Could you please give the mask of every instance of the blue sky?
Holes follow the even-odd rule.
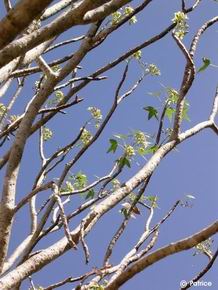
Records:
[[[186,141],[164,159],[154,174],[145,193],[149,195],[157,195],[159,199],[159,207],[155,212],[153,225],[163,216],[178,199],[184,199],[186,194],[191,194],[196,197],[192,208],[179,207],[173,215],[161,228],[156,248],[185,237],[203,228],[217,219],[217,205],[218,139],[211,131],[207,130]],[[148,76],[134,93],[121,104],[102,136],[86,154],[80,160],[73,169],[73,174],[81,170],[86,173],[90,181],[109,172],[116,157],[110,154],[106,154],[109,144],[108,139],[118,133],[128,134],[132,130],[139,129],[149,134],[154,134],[158,124],[155,120],[148,121],[143,107],[152,105],[161,109],[161,101],[148,93],[161,91],[164,99],[163,85],[178,89],[181,81],[185,60],[170,34],[165,38],[142,51],[142,60],[147,63],[154,63],[161,69],[161,77]],[[94,71],[119,55],[157,33],[169,25],[174,13],[180,9],[180,1],[167,1],[157,0],[137,16],[138,22],[131,26],[127,24],[107,39],[103,45],[90,53],[82,62],[81,76]],[[91,259],[88,267],[84,263],[84,255],[81,247],[76,251],[69,251],[62,257],[32,276],[35,284],[44,286],[70,276],[74,277],[102,265],[102,258],[111,236],[116,230],[122,220],[122,216],[119,212],[120,205],[102,218],[87,237],[87,243],[90,249]],[[86,107],[93,106],[99,107],[105,115],[113,100],[114,92],[122,74],[125,63],[121,63],[118,67],[105,74],[109,79],[91,84],[78,94],[86,99],[79,105],[68,110],[68,115],[59,115],[47,125],[54,131],[54,137],[46,146],[46,154],[50,154],[59,146],[69,141],[89,117]],[[183,280],[189,280],[203,268],[208,261],[206,257],[202,255],[193,256],[194,251],[190,250],[170,257],[155,264],[136,276],[121,288],[125,290],[139,289],[150,289],[154,290],[165,289],[170,290],[179,289],[179,281]],[[194,84],[188,95],[190,106],[189,114],[191,121],[183,123],[183,129],[189,128],[200,121],[206,120],[210,112],[217,83],[217,68],[210,67],[204,72],[197,74]],[[17,200],[21,198],[23,194],[29,191],[40,164],[38,159],[37,134],[28,140],[19,178]],[[143,229],[146,212],[135,220],[131,220],[127,230],[116,246],[111,260],[112,264],[117,263],[132,247]],[[190,41],[197,30],[205,21],[217,15],[218,5],[214,0],[204,0],[194,12],[189,14],[189,22],[190,31],[183,42],[189,47]],[[201,66],[203,56],[211,59],[212,63],[218,65],[218,26],[215,25],[205,33],[200,42],[195,59],[197,68]],[[15,220],[10,251],[23,239],[29,230],[28,210],[26,206]],[[28,83],[19,103],[14,109],[14,113],[22,112],[23,106],[34,93],[32,88],[37,76],[33,75]],[[124,89],[128,89],[141,74],[141,69],[137,62],[133,60],[130,66],[130,72]],[[202,280],[213,282],[211,289],[218,289],[217,262]],[[70,45],[46,56],[47,61],[57,58],[72,52],[77,46]],[[120,180],[125,181],[136,172],[146,162],[141,158],[138,165],[133,165],[131,169],[126,169]],[[57,40],[65,39],[79,35],[85,31],[86,27],[71,28]],[[50,245],[63,235],[62,232],[51,235],[36,248],[43,248]],[[74,198],[65,210],[70,211],[79,202],[79,198]],[[69,226],[73,229],[78,224],[80,217],[76,217]],[[61,171],[59,166],[50,178],[58,177]],[[69,284],[60,288],[65,290],[74,288]],[[23,283],[22,289],[28,289],[29,283]],[[212,248],[216,249],[217,237]],[[133,1],[132,6],[136,5],[140,1]],[[186,1],[190,6],[195,1]],[[3,14],[3,3],[0,7]]]

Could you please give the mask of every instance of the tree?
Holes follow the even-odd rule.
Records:
[[[210,261],[198,275],[181,287],[187,289],[200,279],[214,264],[218,251],[212,252],[211,237],[218,232],[218,220],[189,235],[182,231],[183,240],[172,239],[169,244],[159,247],[159,231],[180,206],[190,208],[196,196],[189,194],[175,202],[157,222],[153,221],[161,204],[158,194],[149,194],[148,189],[152,183],[156,172],[165,157],[180,148],[182,143],[193,142],[194,136],[207,129],[211,129],[210,139],[214,139],[218,133],[216,118],[218,107],[218,88],[210,88],[214,93],[213,104],[206,98],[206,105],[211,108],[206,118],[196,122],[192,121],[190,108],[200,107],[201,94],[199,80],[204,83],[208,70],[217,70],[209,55],[198,54],[198,48],[205,34],[214,34],[208,31],[218,23],[218,15],[206,20],[195,30],[195,24],[203,13],[207,14],[217,8],[215,1],[205,4],[200,1],[175,1],[166,8],[172,18],[149,19],[149,9],[159,1],[101,0],[18,1],[14,5],[8,0],[4,0],[5,14],[0,22],[0,95],[2,99],[0,106],[1,146],[3,152],[0,161],[3,184],[0,207],[0,289],[21,289],[24,281],[30,279],[30,289],[52,289],[73,283],[75,289],[110,290],[118,288],[151,265],[173,254],[192,248],[208,257]],[[103,235],[108,245],[105,249],[100,264],[93,268],[84,267],[80,277],[53,278],[46,281],[55,285],[42,287],[31,277],[59,258],[68,251],[83,253],[87,264],[97,252]],[[143,55],[153,45],[162,53],[166,68],[174,65],[173,76],[177,70],[178,87],[165,85],[158,65]],[[142,229],[140,233],[134,231],[134,244],[128,234],[125,238],[129,247],[116,264],[111,263],[113,253],[132,221],[136,217],[135,225]],[[88,238],[102,218],[106,229],[101,236],[96,236],[95,253],[90,252]],[[147,96],[143,106],[139,107],[133,99],[138,92]],[[136,34],[146,40],[127,49]],[[161,47],[163,41],[172,46],[167,58]],[[128,129],[127,123],[135,127],[140,113],[145,122],[134,129]],[[151,82],[151,89],[159,89],[150,93],[142,85]],[[147,16],[150,23],[149,27],[140,26]],[[112,225],[104,220],[105,213],[112,218]],[[193,87],[197,87],[198,96],[190,96]],[[123,116],[121,109],[124,104],[129,107]],[[146,221],[143,228],[143,220],[136,216],[144,217]],[[95,99],[95,94],[105,95]],[[143,27],[143,34],[136,31]],[[21,241],[15,241],[14,237],[19,237]],[[69,39],[71,34],[78,35]],[[88,162],[94,157],[95,162]],[[99,167],[101,172],[96,176]]]

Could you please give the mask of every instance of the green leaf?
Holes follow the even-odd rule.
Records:
[[[118,142],[114,139],[110,139],[109,141],[111,144],[107,152],[107,153],[111,152],[115,153],[115,151],[116,151],[118,146]]]
[[[75,188],[79,190],[79,189],[83,189],[87,184],[87,176],[80,171],[81,172],[78,172],[75,176],[75,181],[73,185]]]
[[[118,162],[119,162],[119,165],[122,169],[125,165],[130,168],[131,166],[129,159],[126,157],[121,157]]]
[[[191,121],[188,115],[188,108],[186,108],[184,107],[182,114],[182,119],[183,119],[187,121]]]
[[[167,107],[166,111],[165,112],[166,116],[168,117],[169,121],[172,121],[173,114],[174,114],[176,110],[174,109],[176,108],[171,107]]]
[[[156,196],[152,195],[148,195],[150,196],[146,196],[145,199],[150,202],[150,203],[153,208],[157,208],[158,207],[157,203],[158,197],[155,195]]]
[[[188,115],[189,107],[190,106],[187,100],[185,100],[184,106],[182,114],[182,119],[187,120],[185,121],[190,121],[190,119]]]
[[[166,90],[167,90],[168,98],[168,104],[176,104],[178,100],[179,96],[179,95],[178,91],[170,87],[167,87]]]
[[[203,59],[202,57],[203,64],[198,70],[197,72],[199,73],[200,72],[204,72],[202,71],[206,70],[211,63],[210,59],[204,57]]]
[[[148,107],[144,107],[143,109],[148,112],[148,120],[149,120],[154,117],[158,120],[158,112],[155,108],[151,106],[146,106]]]
[[[145,153],[143,154],[147,154],[152,153],[152,154],[156,152],[158,150],[158,146],[156,145],[154,145],[150,147],[146,149],[145,148]]]
[[[92,189],[90,189],[87,193],[86,197],[84,198],[87,199],[92,198],[90,199],[94,198],[95,194],[95,191]]]

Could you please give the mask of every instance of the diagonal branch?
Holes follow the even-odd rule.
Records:
[[[184,287],[180,290],[184,290],[190,288],[193,284],[193,283],[198,281],[210,270],[218,256],[218,248],[212,258],[203,270],[196,276],[190,281],[186,284],[188,285]]]
[[[115,290],[117,289],[138,273],[142,271],[151,265],[161,260],[166,257],[185,250],[191,249],[199,243],[207,239],[218,232],[218,221],[196,233],[184,239],[170,244],[157,250],[141,259],[122,272],[119,277],[110,284],[105,287],[105,290]]]
[[[18,36],[35,18],[36,17],[42,13],[43,11],[53,0],[22,0],[8,12],[7,16],[0,21],[0,49],[1,49],[8,44]]]

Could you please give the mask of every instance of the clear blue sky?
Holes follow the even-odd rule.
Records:
[[[218,144],[218,139],[210,130],[205,131],[185,142],[163,160],[154,174],[146,191],[150,195],[159,195],[159,209],[157,209],[152,223],[153,225],[163,217],[176,200],[184,198],[186,194],[191,194],[196,197],[193,208],[185,208],[179,207],[173,215],[161,228],[156,248],[185,237],[199,230],[213,222],[217,217],[218,202],[217,191],[218,156],[217,152]],[[167,37],[142,51],[142,58],[144,62],[157,64],[161,71],[161,77],[147,77],[134,94],[121,104],[102,136],[74,168],[73,174],[81,170],[86,173],[90,181],[108,172],[113,164],[112,155],[106,154],[108,147],[108,140],[113,134],[120,133],[126,134],[133,129],[140,129],[152,135],[155,131],[158,124],[154,119],[148,122],[146,113],[142,108],[146,106],[153,105],[160,109],[161,105],[157,98],[150,96],[149,92],[163,91],[163,85],[178,89],[181,81],[185,61],[170,33]],[[122,53],[147,39],[167,26],[173,17],[174,12],[180,10],[180,0],[169,1],[155,0],[150,6],[137,16],[138,22],[133,26],[126,25],[109,37],[101,47],[89,54],[82,64],[81,76],[94,71]],[[122,219],[119,206],[103,217],[86,239],[90,249],[91,259],[88,267],[84,263],[84,256],[81,248],[77,251],[69,251],[62,257],[32,276],[35,284],[45,286],[70,276],[77,276],[91,269],[102,265],[102,258],[111,236],[119,225]],[[113,100],[114,91],[126,63],[122,63],[118,67],[107,73],[108,80],[91,84],[78,94],[86,99],[82,104],[74,108],[69,109],[69,115],[60,115],[49,123],[49,127],[54,130],[54,137],[47,146],[47,154],[53,152],[58,146],[67,143],[89,117],[87,106],[98,106],[105,115]],[[183,280],[189,280],[203,268],[208,262],[206,256],[200,255],[193,257],[194,250],[190,250],[167,258],[155,264],[136,276],[121,288],[124,290],[141,289],[157,290],[164,289],[170,290],[179,289],[179,281]],[[210,66],[205,72],[198,74],[191,90],[188,95],[190,106],[189,114],[191,121],[184,123],[183,129],[188,128],[200,121],[206,120],[210,112],[217,82],[218,69]],[[31,189],[32,183],[39,167],[38,150],[36,143],[38,136],[30,138],[27,145],[18,183],[18,199]],[[127,253],[143,229],[146,214],[131,220],[126,232],[115,247],[111,262],[115,264]],[[217,15],[218,3],[211,0],[205,0],[189,17],[190,32],[185,38],[184,42],[188,47],[191,39],[198,28],[207,20]],[[200,67],[202,57],[209,57],[214,64],[218,65],[218,25],[213,25],[202,38],[196,54],[196,66]],[[15,220],[13,238],[10,247],[10,251],[23,240],[29,229],[28,212],[25,207]],[[14,113],[21,113],[23,106],[34,93],[32,89],[36,76],[34,76],[23,93],[20,105],[15,107]],[[133,61],[128,79],[125,88],[129,87],[141,75],[141,70],[136,61]],[[213,282],[211,290],[218,289],[217,261],[214,266],[202,280]],[[76,47],[70,45],[47,56],[47,60],[58,58],[65,54],[71,53]],[[144,163],[144,159],[139,159],[140,165],[134,165],[122,175],[122,181],[126,180],[136,172]],[[73,28],[68,31],[57,41],[80,35],[84,28]],[[37,247],[42,248],[52,244],[62,233],[52,235]],[[78,224],[79,219],[75,218],[70,225],[72,229]],[[70,212],[78,200],[72,200],[71,205],[67,207]],[[51,177],[57,177],[61,170],[60,166]],[[72,285],[67,284],[59,289],[73,289]],[[22,290],[28,289],[29,283],[23,283]],[[214,250],[218,239],[214,238]],[[186,1],[190,6],[195,1]],[[132,5],[136,5],[140,1],[133,1]],[[1,13],[5,10],[0,3]]]

